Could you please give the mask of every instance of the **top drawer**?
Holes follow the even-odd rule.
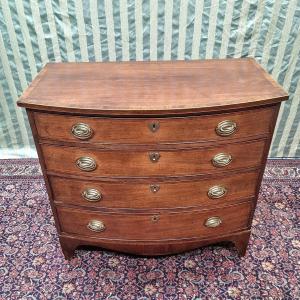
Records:
[[[274,107],[221,114],[185,117],[155,118],[115,118],[71,116],[57,114],[39,113],[34,114],[35,121],[39,137],[45,139],[72,142],[82,142],[94,144],[99,143],[108,144],[121,143],[126,144],[137,143],[141,144],[164,143],[214,141],[236,138],[246,138],[270,133],[270,127],[274,112]]]

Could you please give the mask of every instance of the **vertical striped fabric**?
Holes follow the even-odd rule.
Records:
[[[13,157],[29,157],[36,156],[27,118],[25,112],[16,106],[17,98],[33,79],[47,61],[102,61],[202,59],[211,58],[242,57],[252,56],[290,93],[290,99],[281,107],[270,154],[271,157],[300,157],[300,82],[300,0],[179,0],[38,0],[0,0],[0,154],[0,158]]]

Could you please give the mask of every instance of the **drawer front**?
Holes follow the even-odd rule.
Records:
[[[171,239],[215,236],[247,228],[251,209],[251,203],[244,203],[242,204],[213,210],[203,211],[189,211],[173,213],[149,214],[131,214],[91,212],[87,210],[78,210],[61,207],[57,208],[62,231],[66,233],[102,238],[130,240],[154,240]]]
[[[111,177],[120,176],[127,177],[164,176],[174,176],[216,173],[223,171],[237,169],[243,169],[249,167],[259,166],[262,159],[265,143],[264,139],[259,141],[255,141],[218,146],[213,148],[189,149],[185,149],[170,151],[135,151],[131,150],[117,151],[109,151],[72,147],[66,147],[43,144],[42,149],[44,155],[47,170],[61,173],[88,176],[106,176]],[[217,163],[219,165],[228,164],[224,166],[216,166]]]
[[[239,112],[224,114],[178,118],[161,118],[153,119],[143,118],[128,119],[122,118],[104,118],[82,117],[53,114],[39,113],[35,113],[35,122],[37,126],[38,134],[41,138],[62,141],[77,142],[100,143],[135,143],[142,143],[147,144],[165,142],[192,142],[214,140],[229,140],[232,138],[246,138],[269,133],[269,128],[274,112],[274,108],[265,108]]]
[[[148,208],[173,208],[199,206],[207,208],[212,207],[217,205],[232,204],[236,202],[240,199],[254,197],[255,193],[256,184],[258,177],[258,172],[249,172],[245,173],[240,173],[217,178],[193,181],[160,181],[162,182],[154,181],[142,182],[131,180],[125,182],[89,181],[79,180],[54,176],[49,176],[53,193],[53,197],[56,202],[61,202],[67,204],[78,205],[90,207],[109,208],[143,209]]]

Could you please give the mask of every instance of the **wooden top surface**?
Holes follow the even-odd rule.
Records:
[[[193,61],[136,62],[80,63],[50,63],[45,66],[19,100],[18,105],[33,109],[41,110],[93,114],[120,115],[149,115],[193,113],[215,111],[263,105],[288,99],[287,93],[252,59],[246,59],[203,60]]]

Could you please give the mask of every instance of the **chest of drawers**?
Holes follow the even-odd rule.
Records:
[[[286,92],[252,59],[228,59],[199,61],[98,63],[67,63],[47,64],[20,98],[18,105],[26,108],[37,149],[62,249],[66,258],[70,258],[79,245],[93,245],[107,249],[141,255],[160,255],[176,253],[197,248],[201,246],[226,241],[233,242],[241,255],[245,254],[262,176],[280,104],[288,98]]]

